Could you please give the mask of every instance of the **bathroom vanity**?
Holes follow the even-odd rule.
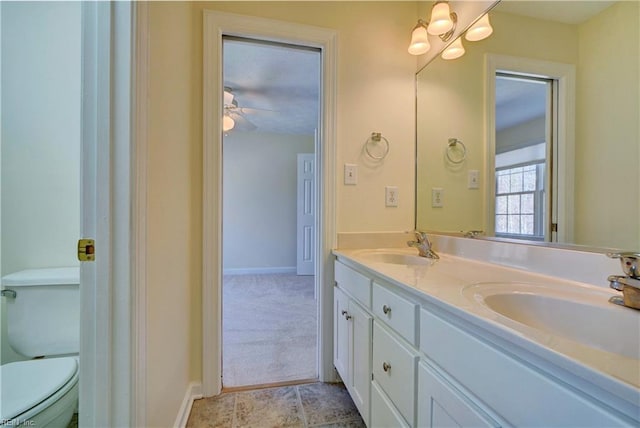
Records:
[[[439,261],[418,257],[414,248],[336,250],[334,300],[334,364],[368,427],[504,426],[593,427],[638,426],[640,421],[640,312],[608,303],[608,298],[615,294],[613,290],[525,268],[521,269],[441,252]],[[517,260],[522,246],[497,247],[505,259]],[[558,265],[577,256],[570,251],[550,254]],[[540,262],[549,255],[549,249],[534,249]],[[604,255],[592,254],[581,260],[588,262]],[[494,245],[460,238],[475,245]]]

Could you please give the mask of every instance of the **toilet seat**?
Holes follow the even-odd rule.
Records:
[[[0,366],[0,377],[2,381],[2,405],[0,411],[0,421],[10,421],[16,419],[28,420],[30,414],[55,402],[77,384],[78,372],[78,362],[76,357],[55,358],[32,360],[10,363]]]

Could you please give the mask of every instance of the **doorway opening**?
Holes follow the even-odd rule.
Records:
[[[318,378],[319,309],[316,248],[319,212],[318,183],[322,182],[315,164],[320,142],[321,49],[249,38],[224,36],[222,42],[223,84],[222,197],[222,384],[225,389],[251,386],[313,380]]]
[[[494,159],[495,189],[495,208],[494,221],[495,235],[499,237],[543,241],[550,241],[557,225],[552,216],[554,204],[553,159],[556,151],[557,109],[557,81],[553,79],[501,72],[495,74],[495,155]]]

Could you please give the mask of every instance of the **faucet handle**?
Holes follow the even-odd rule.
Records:
[[[607,257],[616,259],[620,259],[622,269],[626,275],[636,279],[640,278],[640,271],[638,263],[638,259],[640,259],[640,253],[634,252],[621,252],[617,253],[611,252],[607,253]]]

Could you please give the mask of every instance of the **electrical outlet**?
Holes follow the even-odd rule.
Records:
[[[355,164],[345,164],[344,167],[344,184],[347,185],[356,185],[357,183],[357,165]]]
[[[432,188],[432,207],[437,208],[439,208],[443,207],[443,189],[441,188]]]
[[[398,188],[395,186],[386,186],[385,189],[385,205],[388,207],[397,207],[398,205]]]
[[[477,170],[469,170],[468,173],[468,189],[478,189],[479,187],[479,171]]]

